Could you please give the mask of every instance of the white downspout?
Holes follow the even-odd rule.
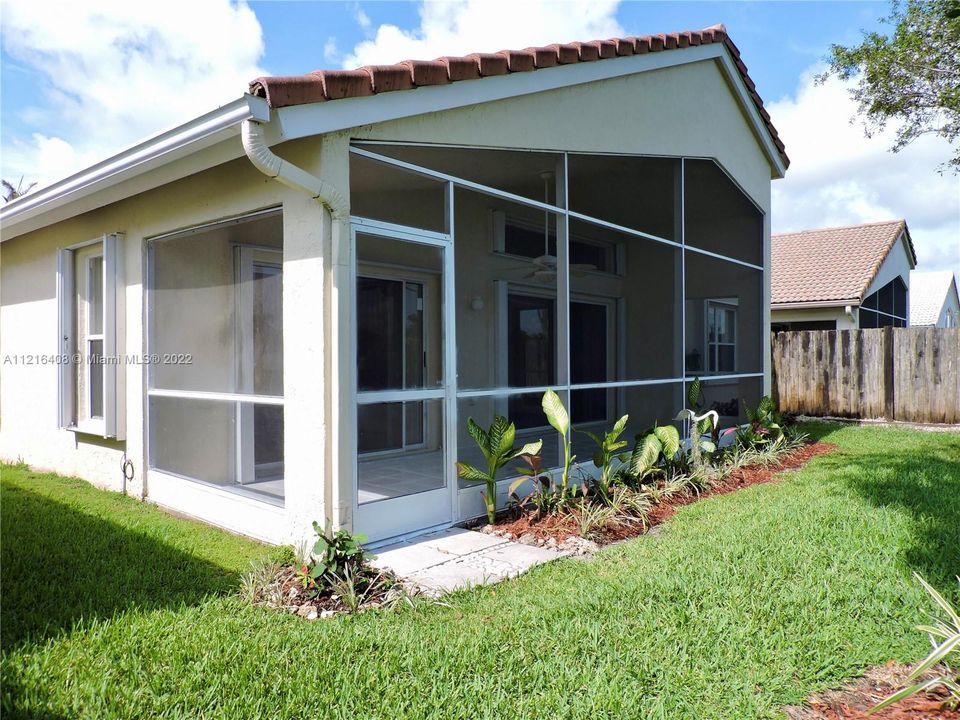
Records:
[[[340,252],[341,242],[348,241],[350,234],[348,202],[338,188],[273,153],[267,145],[264,130],[264,124],[255,120],[243,120],[241,131],[242,142],[245,153],[253,165],[264,174],[291,188],[304,193],[320,202],[331,213],[332,225],[331,244],[334,264]],[[340,442],[335,437],[326,451],[331,452],[332,481],[331,496],[331,507],[328,515],[335,528],[342,527],[344,518],[349,517],[352,506],[352,498],[344,497],[341,492],[339,450],[332,447]],[[331,352],[332,364],[329,372],[332,411],[339,414],[341,396],[340,383],[335,380],[340,377],[339,352]],[[331,311],[335,321],[338,312],[335,299]],[[331,426],[329,417],[326,425]]]
[[[249,119],[243,121],[241,135],[245,153],[255,167],[267,176],[275,179],[287,186],[307,194],[316,199],[330,211],[336,228],[338,221],[347,224],[349,216],[348,205],[343,195],[337,188],[273,153],[266,144],[263,123]]]

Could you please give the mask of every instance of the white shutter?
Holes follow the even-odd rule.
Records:
[[[104,357],[110,360],[104,366],[103,386],[104,436],[121,440],[125,438],[124,388],[125,366],[123,362],[124,348],[123,342],[124,294],[125,287],[122,275],[123,262],[122,249],[122,234],[108,234],[103,237],[104,265],[103,299],[104,317]]]
[[[75,422],[76,390],[75,381],[76,365],[73,359],[75,339],[73,335],[74,318],[76,314],[75,301],[74,269],[73,251],[69,249],[60,249],[57,253],[57,281],[56,285],[58,306],[58,318],[56,351],[58,355],[58,424],[60,428],[70,428]]]

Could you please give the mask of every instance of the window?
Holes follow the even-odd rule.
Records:
[[[907,327],[907,289],[901,278],[897,277],[873,293],[864,298],[859,311],[859,327],[863,329],[880,328],[889,326],[898,327]]]
[[[504,216],[502,212],[494,212],[495,245],[498,252],[536,260],[541,259],[551,264],[555,270],[557,258],[557,242],[556,233],[552,230],[545,235],[542,223],[536,224]],[[611,243],[572,234],[569,245],[570,262],[579,273],[592,272],[615,273],[619,271],[616,261],[616,246]]]
[[[707,352],[707,371],[713,373],[731,373],[736,371],[736,331],[737,315],[736,300],[707,300],[706,304]]]
[[[123,293],[118,293],[118,255],[119,235],[111,234],[96,240],[60,250],[58,257],[59,338],[61,353],[59,385],[59,424],[63,428],[110,438],[123,439],[121,414],[123,395],[121,386],[123,378],[118,350],[118,321],[122,313],[118,305]]]

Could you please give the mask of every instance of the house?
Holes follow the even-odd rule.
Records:
[[[310,521],[326,518],[377,541],[421,532],[483,514],[478,488],[456,478],[454,460],[474,460],[466,418],[489,424],[495,412],[510,415],[523,439],[543,437],[545,464],[559,463],[559,446],[539,407],[547,387],[558,390],[578,428],[599,427],[629,413],[628,436],[676,417],[690,379],[704,377],[704,402],[732,422],[769,388],[768,322],[770,181],[785,173],[789,161],[734,44],[721,25],[697,31],[551,46],[255,80],[242,98],[3,207],[0,307],[0,457],[68,473],[268,542],[295,542],[311,534]]]
[[[916,255],[905,220],[893,221],[775,234],[772,238],[771,327],[774,331],[873,328],[889,326],[903,327],[907,325],[909,301],[910,272],[916,265]]]
[[[960,301],[954,273],[950,271],[928,272],[913,271],[910,275],[910,303],[909,326],[932,326],[942,328],[953,328],[960,327]]]

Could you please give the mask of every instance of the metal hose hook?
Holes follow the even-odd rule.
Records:
[[[133,462],[127,456],[125,451],[121,459],[121,472],[123,477],[122,492],[126,495],[126,490],[127,482],[132,481],[135,475],[135,470]]]

